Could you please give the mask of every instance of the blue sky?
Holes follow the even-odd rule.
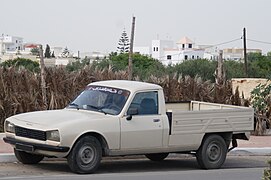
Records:
[[[116,0],[112,1],[108,0],[97,0],[99,1],[88,0],[2,0],[0,6],[0,15],[1,19],[0,28],[0,33],[23,37],[25,42],[32,42],[64,47],[66,46],[74,51],[97,51],[108,52],[115,51],[119,39],[124,28],[130,37],[131,22],[133,14],[136,18],[135,46],[150,46],[152,38],[169,39],[177,41],[183,37],[187,36],[199,44],[205,44],[212,45],[242,37],[242,30],[245,26],[247,30],[247,37],[252,40],[271,42],[271,26],[270,22],[271,16],[270,10],[271,4],[270,0],[247,1],[243,0],[169,0],[165,1],[151,0]],[[260,48],[266,51],[271,51],[271,44],[248,41],[248,48]],[[224,46],[219,46],[219,48],[228,47],[242,47],[242,39]]]

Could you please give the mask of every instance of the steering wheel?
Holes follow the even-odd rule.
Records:
[[[120,109],[117,105],[113,104],[110,104],[108,107],[107,105],[108,109],[116,110],[115,111],[119,112],[120,110]]]
[[[116,105],[112,103],[108,104],[110,103],[106,104],[102,107],[104,108],[112,110],[116,112],[119,112],[121,110],[120,107],[119,107]]]

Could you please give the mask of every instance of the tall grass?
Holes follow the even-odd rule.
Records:
[[[5,68],[0,67],[0,131],[3,131],[3,123],[6,118],[16,114],[32,111],[43,110],[45,109],[42,100],[40,74],[38,73],[31,72],[25,69]],[[47,101],[47,109],[57,109],[64,108],[79,92],[83,90],[86,85],[94,81],[117,79],[127,79],[128,75],[126,71],[113,72],[111,68],[102,70],[94,69],[88,66],[76,72],[69,72],[64,69],[66,68],[46,68],[46,79]],[[227,82],[222,85],[217,85],[208,81],[204,81],[199,77],[192,78],[188,76],[183,76],[179,74],[170,75],[166,74],[161,77],[150,76],[145,81],[161,85],[164,89],[166,101],[197,100],[202,101],[223,103],[240,105],[241,102],[239,97],[238,90],[234,95],[232,92],[231,82]],[[133,79],[136,80],[140,78],[136,77]]]

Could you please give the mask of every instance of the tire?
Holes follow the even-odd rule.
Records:
[[[95,170],[99,167],[102,156],[102,148],[100,143],[95,137],[91,136],[86,136],[78,140],[69,154],[67,160],[68,160],[68,164],[71,170],[76,173],[81,174],[87,174],[95,172]]]
[[[146,154],[145,156],[149,159],[153,161],[161,161],[165,159],[169,154],[170,153],[158,153],[156,154]]]
[[[36,164],[43,160],[44,158],[44,156],[42,155],[33,154],[22,151],[17,151],[19,150],[14,149],[14,152],[16,157],[21,163],[26,164]]]
[[[197,161],[200,167],[204,169],[216,169],[221,167],[225,161],[227,153],[227,146],[224,139],[221,136],[217,135],[211,135],[206,137],[205,137],[201,145],[196,154]]]

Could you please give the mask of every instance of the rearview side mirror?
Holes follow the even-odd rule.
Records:
[[[137,108],[132,107],[128,109],[127,114],[128,115],[126,119],[129,120],[131,120],[133,115],[137,115],[138,113],[138,108]]]

